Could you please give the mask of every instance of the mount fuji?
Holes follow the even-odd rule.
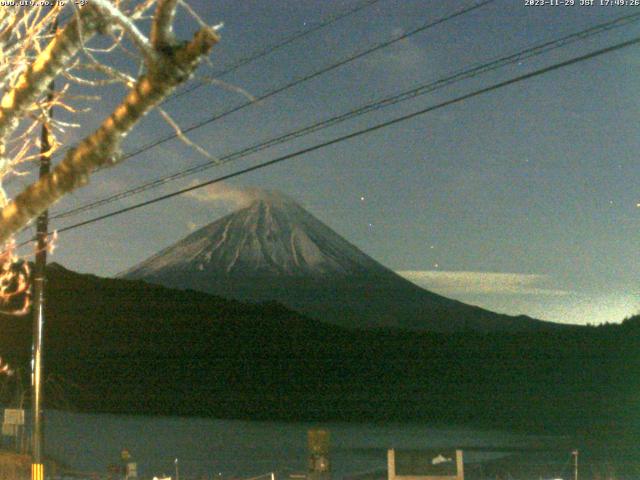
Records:
[[[432,293],[413,284],[371,258],[340,236],[286,195],[270,191],[257,191],[254,199],[242,208],[198,230],[120,275],[127,279],[139,279],[173,288],[197,290],[239,300],[279,302],[290,308],[319,320],[351,328],[394,328],[447,332],[468,330],[479,331],[518,331],[557,327],[557,324],[535,320],[525,316],[514,317],[495,313]]]

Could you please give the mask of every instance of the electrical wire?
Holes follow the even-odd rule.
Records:
[[[209,161],[184,169],[93,202],[52,215],[50,219],[59,219],[73,216],[163,185],[167,183],[247,156],[263,150],[337,124],[364,114],[379,110],[470,78],[495,70],[504,66],[534,57],[565,46],[573,42],[616,28],[627,25],[640,20],[640,12],[621,17],[569,35],[550,41],[535,45],[519,52],[498,58],[488,62],[460,71],[449,76],[376,101],[308,126],[253,145],[224,156],[214,161]]]
[[[279,42],[252,53],[239,59],[227,67],[213,74],[214,77],[222,77],[227,75],[248,64],[265,57],[313,33],[329,26],[337,22],[342,19],[357,13],[381,1],[382,0],[367,0],[352,8],[336,14],[329,16],[307,29],[301,30],[286,37]],[[200,82],[183,90],[174,93],[160,102],[160,106],[172,100],[186,95],[207,84],[206,82]],[[60,158],[74,147],[70,147],[59,151],[54,154],[54,158]],[[60,22],[63,22],[74,16],[71,13]],[[35,170],[27,170],[27,174]]]
[[[417,34],[466,14],[496,1],[497,0],[484,0],[467,7],[464,7],[437,19],[426,23],[410,31],[386,41],[381,42],[360,52],[351,55],[339,61],[314,72],[303,76],[293,81],[269,91],[251,100],[183,129],[181,134],[186,134],[241,110],[247,107],[263,101],[285,91],[302,84],[366,56]],[[175,133],[166,136],[124,155],[123,160],[133,157],[173,139],[178,138],[179,134]]]
[[[181,134],[186,134],[241,110],[247,107],[263,101],[287,90],[295,87],[382,49],[422,32],[494,2],[497,0],[483,0],[470,6],[464,7],[437,19],[426,23],[406,33],[376,44],[364,50],[346,57],[339,61],[322,68],[312,73],[303,76],[284,85],[275,88],[253,99],[238,105],[181,130]],[[145,145],[122,156],[120,162],[138,155],[169,141],[179,137],[178,133],[173,133]],[[61,153],[65,153],[75,147],[70,147]]]
[[[246,65],[262,58],[303,38],[344,18],[359,12],[377,3],[382,0],[368,0],[353,8],[341,13],[331,16],[307,29],[295,33],[278,43],[265,48],[238,60],[231,65],[218,72],[214,72],[214,77],[223,77]],[[207,84],[204,82],[200,82],[174,94],[162,102],[162,104],[192,92]]]
[[[471,92],[463,95],[411,113],[326,141],[273,159],[208,181],[142,202],[59,229],[56,233],[61,233],[69,231],[146,206],[166,200],[190,191],[227,180],[244,174],[262,169],[306,154],[348,140],[398,124],[448,106],[460,103],[466,100],[536,77],[610,53],[635,45],[640,44],[640,36],[636,38],[601,49],[530,72]]]

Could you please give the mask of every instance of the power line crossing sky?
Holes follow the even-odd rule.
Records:
[[[399,125],[234,180],[233,187],[256,186],[282,190],[305,205],[312,213],[371,256],[433,291],[497,311],[575,323],[617,321],[640,310],[637,292],[640,194],[637,190],[638,102],[634,86],[640,58],[640,48],[631,47],[475,98]],[[524,1],[498,0],[290,90],[194,132],[191,137],[216,157],[381,98],[523,49],[640,10],[636,7],[526,7]],[[257,96],[374,44],[395,37],[474,2],[381,1],[233,72],[225,81]],[[229,211],[214,193],[176,199],[65,234],[53,259],[70,268],[106,276],[121,271]],[[640,28],[634,23],[431,93],[420,98],[371,113],[259,153],[246,160],[127,199],[117,206],[127,205],[336,137],[640,35]],[[190,2],[210,24],[225,21],[223,40],[212,57],[214,71],[334,14],[352,9],[363,2],[204,2]],[[134,158],[119,168],[98,173],[91,187],[65,200],[56,210],[66,210],[204,161],[188,147],[174,141]],[[181,125],[188,125],[246,101],[233,90],[207,86],[165,105]],[[151,142],[171,128],[152,117],[128,140],[126,151]],[[119,97],[109,91],[85,123],[90,129]],[[67,224],[109,211],[106,207],[69,220]],[[194,28],[184,17],[182,35]]]

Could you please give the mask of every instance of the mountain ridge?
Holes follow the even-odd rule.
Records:
[[[421,288],[398,275],[369,256],[343,238],[290,198],[277,192],[260,192],[252,202],[196,231],[121,274],[121,278],[140,279],[174,288],[189,288],[243,301],[277,301],[294,310],[316,319],[352,328],[400,328],[412,330],[454,331],[461,330],[493,331],[497,330],[512,331],[545,328],[556,328],[560,325],[523,316],[511,316],[495,313],[445,297]]]
[[[191,290],[173,290],[159,285],[76,273],[54,264],[48,268],[45,336],[48,389],[64,378],[64,393],[57,384],[44,395],[49,408],[75,408],[89,412],[132,413],[274,420],[325,421],[419,421],[525,429],[529,431],[557,431],[638,428],[637,397],[640,366],[640,317],[618,325],[510,333],[457,332],[452,334],[385,329],[373,330],[346,329],[307,318],[273,302],[260,305],[232,301]],[[18,371],[28,372],[32,324],[29,318],[0,315],[3,325],[0,346],[1,357]],[[22,385],[19,373],[10,379],[16,388],[4,388],[0,396],[8,406]]]
[[[141,269],[146,275],[171,264],[171,257],[166,258],[168,253],[178,253],[184,256],[179,259],[185,269],[184,255],[192,255],[192,261],[198,256],[203,267],[205,262],[230,275],[241,272],[250,267],[253,274],[272,273],[299,275],[355,274],[372,270],[387,273],[394,273],[369,257],[352,244],[336,234],[290,198],[273,192],[265,192],[252,203],[215,221],[191,234],[175,244],[162,250],[141,264],[118,275],[124,277],[140,274]],[[213,252],[228,241],[236,242],[235,248],[222,251],[224,263],[215,265]],[[332,237],[330,243],[338,243],[339,248],[329,252],[320,251],[317,244],[328,236]],[[248,247],[253,255],[242,259],[242,249]],[[207,240],[218,235],[219,241],[213,244]],[[229,238],[234,227],[237,238]],[[244,235],[237,235],[242,229],[246,230]],[[313,232],[313,238],[309,238],[309,231]],[[228,251],[232,251],[231,260]],[[158,264],[158,259],[164,260]]]

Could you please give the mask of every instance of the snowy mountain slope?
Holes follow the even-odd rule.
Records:
[[[195,232],[176,244],[160,252],[138,266],[125,273],[125,277],[142,278],[171,271],[209,271],[216,275],[242,276],[249,275],[322,276],[358,274],[373,271],[382,272],[386,269],[346,241],[288,197],[272,192],[261,192],[259,197],[249,206],[231,214]]]
[[[556,325],[523,317],[500,315],[446,298],[420,288],[397,275],[365,254],[329,228],[291,199],[279,193],[261,191],[249,205],[206,226],[127,271],[122,276],[129,279],[141,279],[171,287],[184,289],[189,288],[236,299],[258,301],[275,300],[315,318],[353,328],[392,327],[423,330],[450,331],[464,330],[505,331],[536,329]]]

